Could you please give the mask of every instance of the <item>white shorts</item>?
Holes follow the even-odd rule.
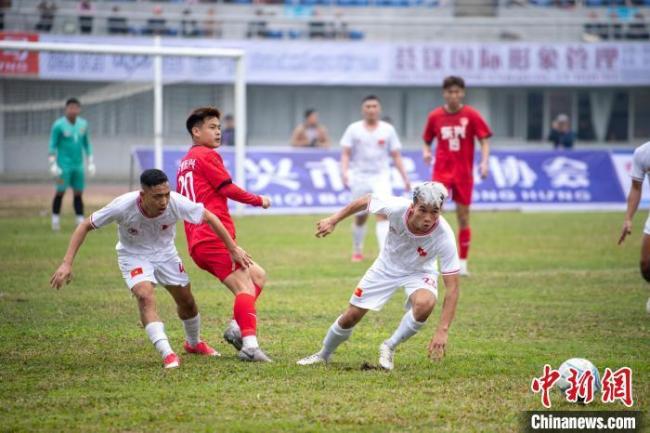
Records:
[[[404,287],[407,298],[405,308],[410,309],[410,295],[419,289],[424,289],[430,291],[437,300],[438,295],[437,286],[437,274],[425,273],[416,273],[407,275],[397,276],[389,274],[373,265],[362,278],[349,301],[353,305],[363,309],[378,311],[382,309],[385,304],[399,287]]]
[[[184,286],[188,285],[190,281],[179,256],[176,256],[169,260],[160,262],[156,261],[151,261],[140,257],[120,255],[118,258],[118,263],[119,267],[127,286],[131,289],[140,282],[146,281],[167,286]]]
[[[382,197],[392,196],[392,188],[390,171],[385,171],[375,174],[362,174],[351,171],[350,180],[350,185],[352,200],[355,200],[367,194],[373,194]]]
[[[650,213],[646,221],[643,232],[644,232],[644,234],[650,235]]]

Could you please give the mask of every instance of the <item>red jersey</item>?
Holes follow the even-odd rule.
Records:
[[[232,179],[225,166],[222,158],[215,150],[204,146],[196,145],[191,147],[180,163],[177,175],[177,192],[196,202],[203,203],[205,208],[217,216],[221,221],[233,239],[236,238],[235,227],[228,209],[228,198],[248,204],[262,206],[262,198],[242,190],[232,183]],[[190,253],[197,244],[209,241],[215,243],[219,247],[225,249],[225,245],[206,222],[196,225],[185,222],[185,230]]]
[[[465,104],[457,113],[449,113],[442,106],[435,109],[429,114],[422,138],[430,145],[435,137],[436,146],[434,172],[436,177],[450,177],[473,180],[473,165],[475,150],[475,137],[480,139],[490,137],[492,133],[489,127],[478,111]]]

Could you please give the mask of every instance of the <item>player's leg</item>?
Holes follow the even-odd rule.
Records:
[[[410,338],[418,332],[424,325],[426,321],[434,309],[437,297],[437,288],[435,276],[425,275],[420,275],[407,279],[404,283],[405,290],[407,294],[406,312],[402,318],[398,326],[389,339],[385,340],[380,346],[379,353],[379,365],[386,370],[392,370],[394,366],[393,358],[397,346]]]
[[[151,342],[162,357],[164,368],[175,368],[179,366],[180,362],[170,345],[169,340],[165,332],[164,325],[157,313],[154,295],[154,284],[150,281],[141,281],[131,288],[132,293],[137,301],[140,314],[140,318],[146,333]]]
[[[366,273],[359,283],[349,301],[349,306],[343,314],[336,319],[329,329],[325,337],[320,351],[298,361],[298,365],[310,365],[320,363],[327,363],[338,346],[348,340],[354,328],[369,310],[379,311],[390,298],[399,285],[394,279],[389,277],[380,269],[373,265]]]
[[[260,349],[257,336],[256,289],[249,269],[238,268],[224,279],[222,281],[235,296],[233,311],[234,318],[239,326],[242,340],[242,345],[239,355],[240,359],[246,361],[254,361],[269,362],[272,360]]]
[[[85,188],[85,179],[83,166],[79,166],[71,170],[71,177],[70,181],[74,192],[73,204],[75,212],[76,218],[76,225],[80,224],[84,219],[84,205],[82,196]]]
[[[366,224],[368,217],[368,212],[362,212],[355,215],[352,224],[353,252],[351,260],[353,262],[360,262],[364,260],[363,249],[366,232]],[[351,200],[355,200],[373,191],[372,184],[367,177],[363,177],[355,173],[351,173],[350,190],[351,188]]]
[[[241,350],[243,343],[240,328],[233,315],[233,317],[228,326],[224,332],[223,336],[226,341],[235,347],[238,351]],[[256,301],[258,300],[266,283],[266,273],[264,269],[255,262],[249,269],[250,274],[255,288],[255,293]]]
[[[66,190],[70,184],[71,171],[66,168],[62,168],[61,174],[56,180],[56,189],[52,204],[52,217],[51,222],[52,230],[56,231],[60,231],[60,216],[63,198]]]
[[[471,240],[470,215],[470,208],[473,184],[468,183],[453,185],[453,195],[456,206],[456,210],[458,225],[458,238],[460,267],[460,275],[468,276],[469,274],[467,261]]]
[[[368,310],[350,304],[344,313],[337,318],[328,330],[323,340],[321,350],[314,354],[301,359],[296,363],[299,365],[310,365],[329,362],[331,356],[339,346],[350,338],[354,327],[358,324],[365,315]]]

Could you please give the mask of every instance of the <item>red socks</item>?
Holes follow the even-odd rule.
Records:
[[[255,284],[254,283],[255,293],[255,299],[257,300],[259,297],[263,289],[263,287],[259,286]]]
[[[471,229],[468,227],[459,231],[459,259],[463,260],[467,259],[468,255],[469,248],[471,240]]]
[[[242,337],[251,336],[256,335],[256,319],[255,296],[244,293],[240,293],[235,297],[234,308],[234,317],[241,330]]]

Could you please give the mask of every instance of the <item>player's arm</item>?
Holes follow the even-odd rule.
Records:
[[[244,268],[249,267],[253,263],[249,254],[236,244],[218,217],[205,208],[203,215],[203,220],[209,225],[213,231],[223,242],[226,246],[231,256],[233,262],[240,264]]]
[[[50,136],[48,151],[48,158],[49,170],[53,177],[57,177],[61,175],[62,171],[57,162],[57,155],[59,136],[59,131],[57,123],[54,123],[52,126]]]
[[[294,130],[292,134],[291,141],[291,145],[293,146],[300,147],[304,147],[308,145],[308,141],[307,136],[303,131],[303,127],[299,124]]]
[[[90,218],[86,218],[82,223],[77,226],[71,237],[68,248],[62,263],[50,279],[50,286],[57,289],[61,288],[64,284],[68,284],[72,278],[72,268],[74,259],[79,249],[85,240],[87,233],[93,229]]]
[[[454,318],[459,295],[459,280],[458,273],[443,275],[443,280],[445,287],[445,294],[440,321],[436,331],[431,340],[428,347],[429,355],[432,359],[439,360],[444,356],[448,339],[448,331]]]
[[[400,150],[394,150],[390,152],[393,159],[395,166],[398,170],[403,180],[406,192],[411,190],[410,181],[406,170],[404,166],[403,161]]]
[[[329,136],[329,134],[327,130],[324,126],[320,126],[318,130],[319,136],[319,146],[325,148],[329,148],[331,145],[331,140]]]
[[[489,160],[490,150],[489,137],[481,138],[479,140],[481,148],[481,158],[479,167],[480,173],[481,178],[486,178],[488,174],[489,170]]]
[[[432,161],[432,144],[436,135],[435,124],[432,118],[432,115],[430,114],[425,125],[423,135],[423,146],[422,153],[423,159],[426,165],[430,166]]]
[[[618,242],[619,245],[623,243],[627,235],[631,234],[632,222],[639,205],[641,199],[642,189],[642,181],[634,178],[633,177],[627,201],[627,208],[621,235]]]
[[[270,198],[266,196],[259,196],[244,190],[231,182],[221,187],[219,190],[223,195],[232,200],[253,206],[262,207],[266,209],[271,206]]]
[[[84,133],[83,148],[87,158],[88,167],[88,173],[92,176],[94,176],[96,172],[96,167],[94,163],[93,149],[90,141],[89,134],[89,130],[87,127],[85,135]]]
[[[324,237],[330,234],[334,231],[336,224],[348,217],[364,210],[368,209],[371,199],[371,195],[368,194],[353,201],[337,212],[330,216],[319,221],[317,225],[316,237]]]
[[[349,188],[349,165],[351,154],[351,147],[343,147],[341,155],[341,170],[342,180],[345,186]]]

